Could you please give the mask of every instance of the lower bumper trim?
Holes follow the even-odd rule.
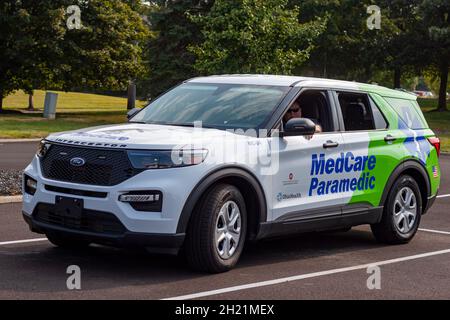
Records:
[[[88,241],[94,243],[117,247],[145,247],[149,252],[172,254],[177,254],[183,243],[185,238],[185,234],[166,234],[142,233],[127,231],[119,235],[103,234],[92,232],[81,231],[41,222],[36,220],[31,216],[23,212],[23,217],[32,232],[43,234],[54,233],[64,234]]]

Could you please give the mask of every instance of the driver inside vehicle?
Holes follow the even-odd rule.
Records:
[[[302,109],[299,102],[297,101],[295,101],[290,107],[286,113],[283,118],[283,125],[287,123],[290,120],[294,118],[302,118]],[[315,128],[315,132],[317,133],[321,133],[322,132],[322,128],[320,125],[316,124]]]

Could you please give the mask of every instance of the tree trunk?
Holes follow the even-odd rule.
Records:
[[[30,94],[29,95],[29,101],[28,110],[30,111],[34,111],[34,92]]]
[[[447,60],[442,63],[440,70],[440,80],[439,99],[438,108],[437,110],[442,112],[447,111],[446,98],[448,78],[449,68],[449,64],[448,60]]]
[[[401,88],[401,69],[398,67],[397,66],[394,70],[394,89]]]
[[[4,93],[0,92],[0,113],[2,113],[3,109],[3,94]]]

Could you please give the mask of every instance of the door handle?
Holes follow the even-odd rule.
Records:
[[[331,141],[327,141],[327,142],[323,144],[323,148],[327,149],[328,148],[335,148],[339,146],[339,143]]]
[[[385,142],[393,142],[398,139],[393,136],[389,134],[384,138]]]

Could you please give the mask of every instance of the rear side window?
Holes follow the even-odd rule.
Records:
[[[371,98],[370,101],[373,116],[376,129],[386,129],[388,128],[388,124],[384,116],[376,104]]]
[[[412,129],[424,129],[429,127],[418,104],[416,101],[396,98],[392,98],[384,97],[385,100],[392,106],[395,111],[408,127]]]
[[[367,94],[344,92],[337,92],[339,102],[343,118],[346,131],[360,131],[375,130],[379,126],[386,128],[387,125],[382,115],[375,105],[373,104],[376,110],[375,113],[377,117],[377,121],[374,120],[374,113],[372,109],[372,105]]]

